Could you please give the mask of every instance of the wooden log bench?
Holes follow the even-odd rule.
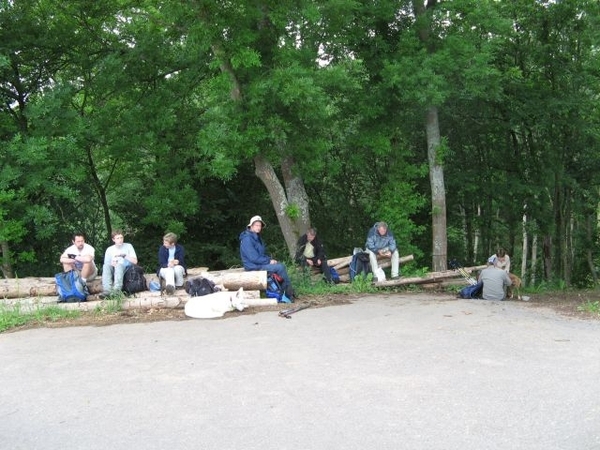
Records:
[[[212,272],[203,267],[201,268],[192,268],[188,270],[188,280],[197,276],[204,276],[228,290],[237,290],[241,287],[248,291],[255,290],[265,290],[267,283],[267,275],[266,271],[245,271],[242,269],[236,269]],[[54,277],[27,277],[24,278],[0,279],[0,298],[17,298],[45,296],[51,296],[56,295],[56,286]],[[102,290],[101,276],[87,283],[90,294],[99,294]],[[152,281],[158,281],[158,276],[154,273],[144,274],[148,284]]]

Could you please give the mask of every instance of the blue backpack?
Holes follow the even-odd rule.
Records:
[[[292,301],[287,297],[285,293],[285,289],[283,285],[283,279],[275,273],[269,273],[267,279],[266,296],[269,298],[276,298],[279,303],[292,303]]]
[[[483,283],[484,282],[480,281],[475,284],[467,286],[461,289],[458,294],[460,298],[467,299],[481,299],[483,290]]]
[[[340,277],[336,269],[332,267],[330,267],[331,281],[336,284],[338,284],[340,281]]]
[[[349,268],[350,280],[353,281],[356,277],[361,275],[366,276],[371,272],[370,262],[369,258],[369,254],[365,252],[358,252],[353,255]]]
[[[86,283],[81,278],[78,271],[73,270],[66,272],[56,273],[55,278],[57,293],[59,297],[58,302],[60,303],[85,302],[89,293]]]

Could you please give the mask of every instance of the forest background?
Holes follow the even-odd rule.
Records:
[[[368,229],[378,220],[386,220],[395,234],[402,255],[414,254],[414,268],[444,270],[449,259],[480,265],[499,247],[507,248],[515,272],[531,284],[557,283],[589,287],[597,284],[600,168],[600,46],[600,3],[596,0],[420,0],[190,0],[185,2],[132,0],[0,0],[0,242],[4,277],[49,276],[61,270],[57,260],[76,230],[85,232],[100,264],[113,228],[123,229],[147,272],[156,270],[157,250],[166,231],[176,232],[186,249],[188,265],[218,269],[240,266],[238,236],[252,215],[260,214],[268,225],[263,234],[275,258],[289,260],[297,238],[309,225],[317,228],[330,257],[350,255],[354,247],[363,247]]]

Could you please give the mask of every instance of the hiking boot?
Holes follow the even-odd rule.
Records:
[[[171,285],[167,285],[166,288],[166,293],[169,295],[173,295],[175,291],[175,286]]]

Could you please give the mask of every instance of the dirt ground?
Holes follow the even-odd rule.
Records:
[[[118,324],[143,323],[161,321],[173,321],[192,320],[185,316],[183,309],[175,309],[164,308],[160,309],[136,310],[125,310],[113,313],[96,314],[92,313],[83,313],[78,318],[54,320],[48,319],[42,322],[33,322],[10,331],[14,332],[21,330],[42,327],[55,328],[73,326],[101,326]],[[532,308],[549,308],[564,316],[585,320],[600,320],[600,313],[582,310],[582,306],[587,302],[597,302],[600,295],[596,292],[586,291],[574,291],[572,292],[563,292],[536,294],[531,294],[529,302],[520,302]],[[362,297],[376,294],[332,294],[323,296],[304,296],[296,301],[296,305],[309,302],[312,308],[332,307],[348,304],[358,300]],[[235,311],[226,314],[224,319],[241,315],[253,314],[265,311],[279,311],[295,305],[279,304],[279,305],[249,308],[242,312]],[[423,295],[431,295],[432,299],[452,301],[456,298],[454,294],[447,292],[416,293],[421,299]],[[392,296],[396,293],[405,297],[412,293],[404,291],[382,291],[381,295]],[[520,300],[507,300],[516,302]]]

